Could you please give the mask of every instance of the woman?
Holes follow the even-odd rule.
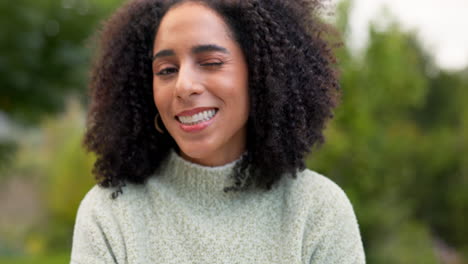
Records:
[[[171,1],[165,0],[137,0],[127,4],[109,20],[102,36],[102,49],[93,72],[91,105],[85,146],[98,155],[94,170],[99,184],[88,193],[80,205],[75,226],[71,263],[364,263],[364,255],[358,227],[352,207],[343,191],[328,179],[305,168],[303,159],[313,146],[323,141],[322,131],[335,106],[338,84],[333,67],[334,59],[329,47],[322,37],[326,27],[317,20],[318,1],[264,0]]]

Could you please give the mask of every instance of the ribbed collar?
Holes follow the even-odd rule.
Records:
[[[237,162],[239,162],[245,154],[244,154],[237,160],[221,166],[212,167],[204,166],[190,162],[181,157],[173,150],[171,150],[167,158],[161,165],[157,173],[157,178],[160,183],[174,191],[180,197],[202,202],[207,199],[213,200],[214,199],[224,199],[233,196],[229,193],[224,192],[224,188],[231,186],[235,183],[232,177],[233,170]]]

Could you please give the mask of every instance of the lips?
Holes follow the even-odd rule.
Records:
[[[218,110],[218,108],[214,107],[197,107],[199,108],[195,108],[183,111],[177,114],[176,117],[185,116],[192,116],[201,112],[208,110],[215,109],[213,110]]]
[[[213,122],[216,117],[218,112],[218,108],[212,107],[200,107],[198,108],[190,109],[179,113],[175,118],[178,122],[181,129],[186,132],[195,132],[203,130],[207,127]]]
[[[207,121],[214,117],[216,113],[216,110],[214,109],[209,109],[211,110],[206,110],[198,113],[191,116],[179,116],[177,117],[178,121],[186,125],[192,125],[205,121]]]

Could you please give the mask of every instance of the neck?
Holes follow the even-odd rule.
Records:
[[[235,166],[240,159],[220,166],[205,166],[191,162],[178,155],[175,151],[171,151],[165,161],[156,173],[158,177],[153,178],[158,184],[162,184],[168,186],[177,192],[180,198],[190,199],[201,202],[213,201],[213,199],[224,199],[233,195],[232,194],[223,192],[225,187],[233,186],[234,182],[232,176],[233,170]]]
[[[202,166],[213,167],[223,166],[239,159],[245,151],[246,150],[240,150],[233,153],[228,153],[216,154],[209,156],[199,157],[192,157],[188,155],[181,151],[179,151],[179,156],[188,161]]]

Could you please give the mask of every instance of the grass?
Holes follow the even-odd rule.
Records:
[[[0,264],[58,264],[69,263],[70,261],[70,253],[61,253],[59,254],[43,256],[32,256],[10,257],[4,257],[0,256]]]

